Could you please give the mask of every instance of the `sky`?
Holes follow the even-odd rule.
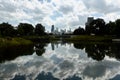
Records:
[[[44,26],[47,31],[50,31],[51,29],[51,25],[53,25],[57,28],[62,29],[69,29],[71,28],[73,30],[79,27],[80,26],[84,28],[85,28],[85,22],[87,21],[87,17],[101,18],[105,20],[106,23],[110,21],[114,21],[119,18],[120,18],[120,0],[0,0],[0,23],[5,22],[7,22],[13,25],[13,26],[17,26],[20,23],[29,23],[33,25],[34,27],[37,23],[41,23]]]

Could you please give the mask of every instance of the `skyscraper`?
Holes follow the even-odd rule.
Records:
[[[51,29],[51,33],[55,32],[54,31],[54,25],[52,25]]]
[[[90,24],[94,19],[94,17],[88,17],[87,19],[86,26],[90,25]]]

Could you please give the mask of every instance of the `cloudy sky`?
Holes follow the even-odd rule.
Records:
[[[22,22],[30,23],[31,24],[35,25],[38,23],[42,23],[45,27],[47,31],[51,29],[51,25],[53,24],[60,29],[64,29],[64,28],[68,29],[70,28],[73,30],[78,27],[81,26],[81,27],[85,27],[84,25],[86,21],[88,16],[92,16],[96,18],[103,18],[106,22],[111,21],[113,21],[119,18],[120,18],[120,8],[119,3],[120,5],[120,0],[0,0],[0,23],[4,22],[8,22],[13,25],[15,26]]]

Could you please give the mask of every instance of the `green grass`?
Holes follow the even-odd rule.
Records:
[[[28,40],[31,40],[33,42],[50,42],[50,36],[48,35],[44,35],[46,36],[27,36],[21,37]]]
[[[64,39],[67,41],[86,41],[87,42],[92,41],[96,42],[105,41],[111,41],[112,39],[112,37],[110,36],[96,36],[82,35],[77,35],[79,36],[74,36],[70,38]]]
[[[21,38],[0,38],[0,47],[15,46],[20,45],[28,45],[33,43],[29,40],[28,40]]]
[[[62,40],[60,38],[56,38],[52,36],[28,36],[24,37],[20,38],[21,37],[12,38],[8,37],[4,38],[0,38],[0,47],[13,46],[22,45],[26,45],[33,44],[34,41],[38,41],[36,40],[43,42],[49,42],[58,40]],[[79,35],[77,36],[73,36],[70,38],[66,38],[62,39],[65,40],[67,42],[71,42],[75,43],[73,42],[78,43],[76,42],[81,43],[83,42],[84,43],[99,42],[97,43],[102,42],[107,41],[107,42],[112,40],[113,37],[111,36],[95,36],[83,35]],[[33,39],[33,42],[32,41]]]

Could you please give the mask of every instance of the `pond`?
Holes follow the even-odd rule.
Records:
[[[0,48],[0,80],[120,80],[120,55],[120,44],[118,43],[88,43],[90,44],[84,43],[69,43],[58,41],[59,42],[45,43],[36,43],[35,45],[23,46],[10,47]]]

